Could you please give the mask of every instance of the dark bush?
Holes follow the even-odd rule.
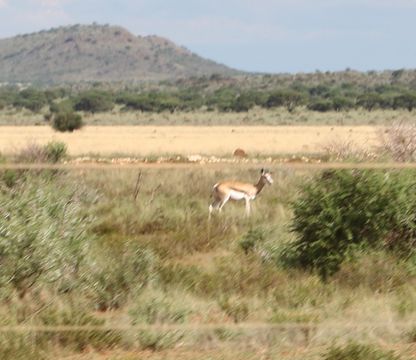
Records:
[[[416,236],[416,193],[414,189],[415,181],[414,172],[350,171],[326,171],[312,179],[303,186],[300,197],[293,203],[294,215],[291,226],[291,231],[296,233],[299,238],[287,248],[286,255],[290,264],[317,270],[322,278],[325,279],[339,270],[341,263],[357,249],[380,248],[394,251],[398,256],[404,257],[413,255]]]
[[[329,100],[317,100],[307,105],[308,110],[323,112],[327,112],[333,110],[333,103]]]
[[[152,92],[153,93],[135,94],[125,94],[117,99],[117,103],[124,104],[126,109],[137,110],[145,112],[159,112],[168,111],[173,112],[177,109],[181,108],[181,100],[174,95]]]
[[[56,130],[62,132],[72,132],[75,130],[80,129],[83,125],[82,116],[74,112],[61,112],[54,115],[52,121],[52,127]]]

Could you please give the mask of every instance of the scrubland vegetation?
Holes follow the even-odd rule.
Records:
[[[254,203],[252,217],[244,218],[244,204],[227,204],[222,214],[207,220],[211,186],[219,180],[228,178],[256,182],[260,169],[249,164],[239,168],[238,164],[214,167],[150,168],[139,170],[113,168],[97,169],[0,170],[0,359],[101,359],[171,358],[190,359],[238,359],[404,360],[414,358],[416,351],[416,261],[415,170],[295,170],[274,165],[274,185],[266,188]],[[83,115],[85,122],[113,124],[119,114],[130,114],[125,121],[137,124],[136,112],[154,124],[173,123],[209,124],[207,117],[222,114],[217,122],[241,123],[241,113],[248,117],[247,124],[318,123],[363,122],[394,125],[379,135],[382,139],[375,154],[360,151],[353,142],[328,144],[321,159],[341,161],[415,161],[414,125],[404,122],[413,119],[413,82],[400,82],[401,71],[391,75],[386,84],[297,83],[283,81],[280,85],[266,77],[252,89],[230,85],[211,86],[219,79],[210,79],[207,90],[205,80],[195,80],[198,87],[164,84],[157,90],[62,89],[52,90],[0,88],[2,115],[6,121],[26,114],[29,119],[51,124],[60,119],[67,125]],[[66,144],[54,141],[44,145],[31,144],[6,158],[0,157],[1,162],[38,163],[58,163],[68,156]]]
[[[414,172],[382,171],[340,171],[325,173],[273,169],[275,184],[266,188],[254,204],[253,217],[244,218],[244,206],[239,203],[227,205],[222,216],[215,216],[209,223],[207,211],[211,186],[221,178],[237,178],[254,182],[259,175],[257,168],[243,170],[236,167],[227,169],[151,169],[143,171],[139,181],[137,171],[100,170],[44,171],[3,170],[1,174],[0,261],[0,325],[6,326],[20,325],[27,328],[1,333],[0,357],[4,359],[52,359],[72,355],[82,359],[95,358],[101,351],[111,355],[103,358],[132,359],[138,352],[149,351],[148,358],[230,358],[255,359],[262,353],[273,359],[411,359],[416,305],[414,247]],[[87,326],[59,331],[49,330],[44,326]],[[36,325],[44,330],[29,330]]]
[[[249,76],[245,78],[216,76],[196,78],[184,81],[166,82],[119,87],[110,84],[78,85],[44,89],[33,87],[22,89],[12,86],[4,86],[0,88],[0,111],[2,108],[2,123],[13,120],[13,114],[22,117],[22,111],[28,111],[32,114],[40,114],[40,120],[31,120],[40,123],[51,123],[59,131],[66,131],[67,127],[56,126],[56,119],[73,118],[80,114],[87,118],[99,113],[96,124],[115,124],[121,120],[123,124],[147,124],[125,114],[140,113],[144,116],[151,114],[153,125],[168,124],[165,117],[171,114],[181,114],[180,118],[175,118],[174,124],[201,125],[197,114],[226,113],[246,114],[254,110],[258,112],[284,112],[285,119],[248,116],[244,122],[239,115],[237,123],[278,125],[282,124],[317,123],[308,119],[312,117],[318,118],[318,123],[339,124],[357,122],[361,124],[382,124],[389,123],[389,119],[383,116],[373,116],[368,114],[376,111],[403,112],[411,113],[416,105],[416,94],[412,72],[399,70],[386,74],[356,74],[352,72],[287,76]],[[331,118],[326,114],[350,113],[355,120],[349,121],[350,116],[344,116],[341,121],[334,114]],[[217,117],[213,124],[227,124],[221,117]],[[110,121],[102,119],[105,113],[114,115]],[[83,126],[78,118],[77,127]],[[357,111],[367,115],[362,114],[357,118]]]

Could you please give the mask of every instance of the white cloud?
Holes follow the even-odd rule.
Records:
[[[0,8],[7,6],[7,0],[0,0]]]

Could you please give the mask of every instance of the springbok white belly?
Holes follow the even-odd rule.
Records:
[[[235,200],[241,200],[249,197],[246,193],[235,190],[231,190],[230,193],[230,199]]]

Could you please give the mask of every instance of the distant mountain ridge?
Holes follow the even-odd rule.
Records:
[[[229,67],[201,57],[165,38],[157,36],[135,36],[121,26],[95,25],[78,25],[61,27],[30,34],[20,35],[10,38],[0,39],[0,82],[58,83],[99,82],[135,82],[170,80],[216,74],[230,76],[242,73]]]

